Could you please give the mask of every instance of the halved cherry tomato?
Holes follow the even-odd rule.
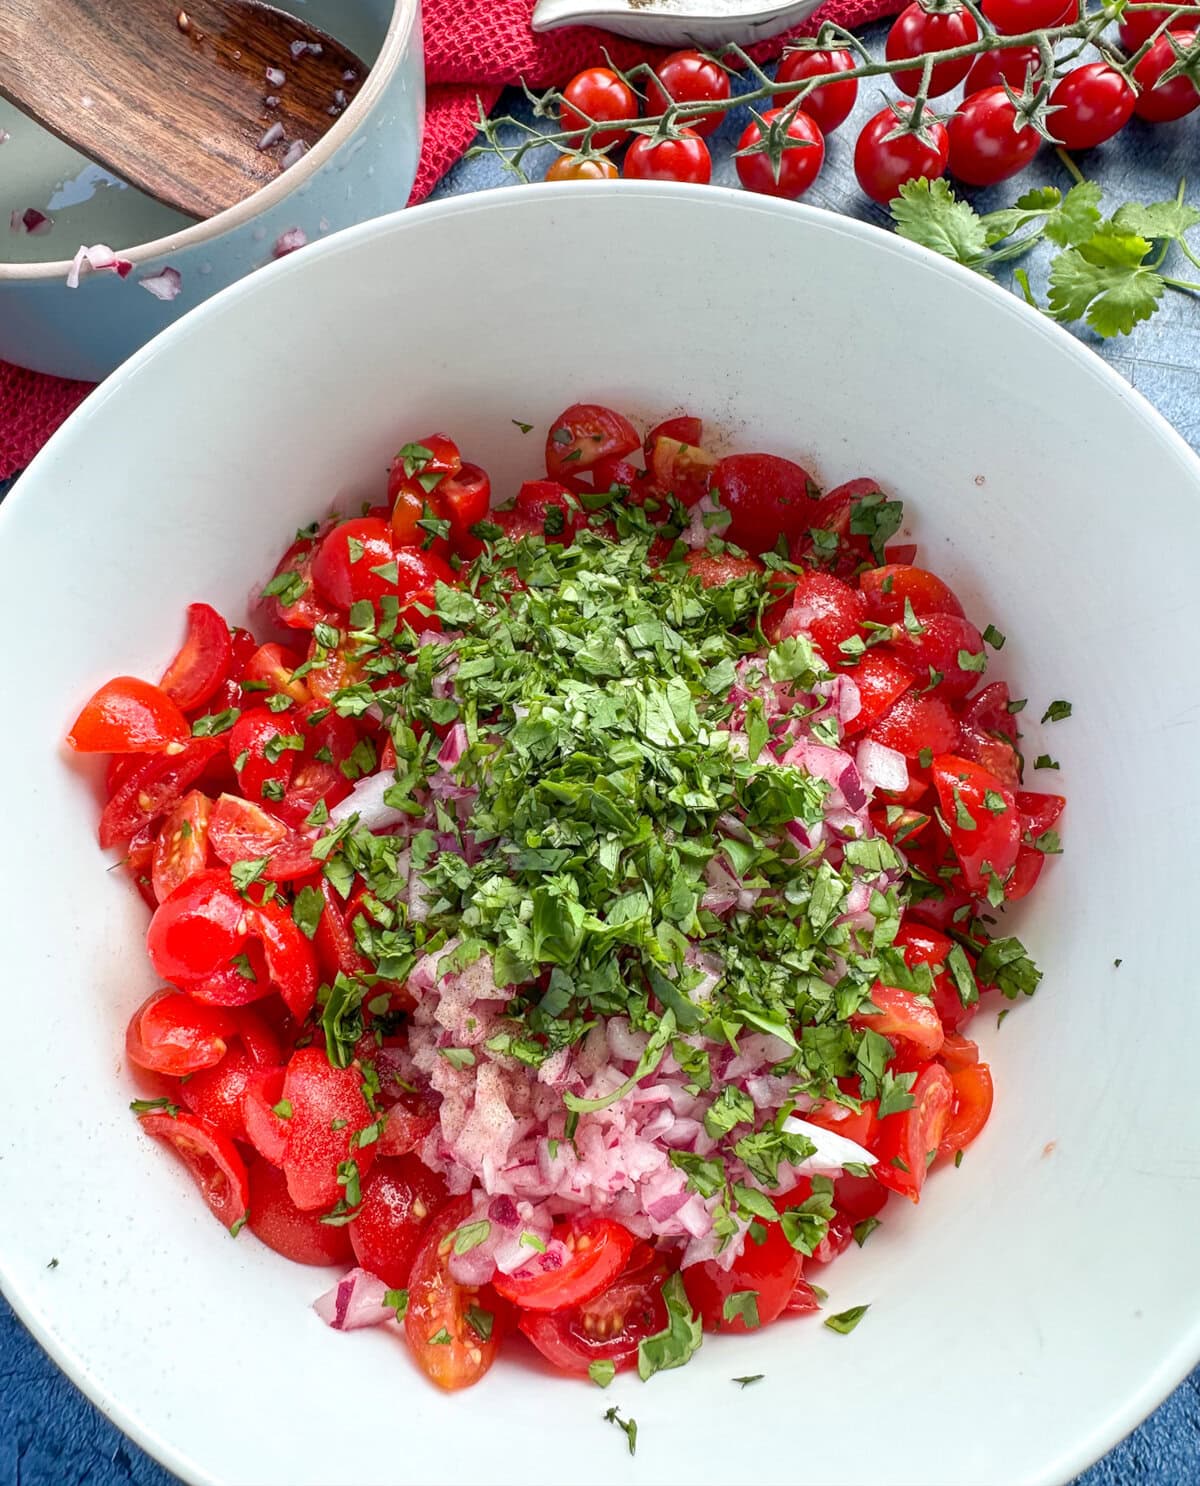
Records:
[[[881,1122],[875,1150],[878,1160],[873,1170],[877,1179],[887,1187],[917,1203],[929,1165],[937,1152],[949,1123],[955,1090],[950,1075],[940,1064],[931,1063],[918,1074],[911,1091],[913,1105],[909,1109],[886,1116]]]
[[[176,755],[191,739],[191,729],[175,701],[158,687],[134,677],[120,675],[97,690],[85,705],[67,735],[67,742],[79,753],[155,753],[169,750]]]
[[[234,1021],[228,1012],[204,1005],[176,990],[164,988],[153,993],[132,1016],[126,1034],[126,1054],[130,1061],[145,1069],[176,1077],[192,1074],[221,1062],[234,1032]]]
[[[169,1146],[186,1166],[209,1208],[222,1224],[230,1228],[245,1216],[249,1203],[249,1182],[244,1162],[229,1138],[200,1118],[184,1111],[174,1116],[154,1111],[139,1115],[140,1125],[148,1135]]]
[[[877,833],[895,844],[899,844],[907,850],[916,841],[927,834],[933,822],[933,816],[919,809],[899,807],[899,814],[895,814],[893,807],[873,807],[870,811],[870,817]]]
[[[374,973],[374,968],[358,947],[348,923],[348,916],[331,883],[323,875],[318,885],[324,901],[313,942],[322,975],[330,981],[340,972],[351,977],[360,977]]]
[[[852,1224],[877,1215],[886,1205],[889,1195],[889,1190],[879,1182],[874,1175],[862,1176],[844,1174],[835,1179],[833,1202],[838,1213],[849,1219]]]
[[[240,709],[244,704],[245,697],[241,684],[243,673],[252,656],[260,648],[252,633],[241,627],[235,627],[230,634],[230,651],[227,669],[216,690],[203,706],[206,713],[218,714],[231,709]]]
[[[291,912],[277,901],[265,901],[260,904],[246,904],[246,921],[249,932],[260,939],[268,974],[288,1010],[298,1022],[304,1020],[315,1002],[318,979],[314,953],[307,939],[296,924]]]
[[[632,424],[620,413],[601,405],[578,403],[569,407],[555,419],[548,433],[545,449],[546,470],[550,478],[576,490],[584,487],[579,482],[579,477],[592,469],[599,460],[627,455],[640,447],[641,440]]]
[[[246,798],[255,802],[285,793],[305,741],[290,715],[276,714],[263,707],[254,707],[243,712],[226,735],[226,747],[241,789]]]
[[[474,463],[464,463],[456,473],[448,476],[439,483],[438,494],[450,523],[450,542],[453,549],[465,556],[473,556],[479,544],[470,533],[473,526],[488,518],[491,496],[490,478],[484,469]]]
[[[389,525],[377,517],[364,517],[338,524],[324,538],[313,559],[313,577],[319,593],[340,610],[347,611],[356,600],[376,601],[384,595],[397,593],[397,584],[386,570],[395,559],[396,553]]]
[[[925,750],[935,753],[945,752],[955,745],[958,735],[958,722],[946,701],[935,693],[910,690],[904,693],[879,720],[868,729],[868,737],[901,752],[909,759],[915,759]]]
[[[497,1275],[493,1283],[497,1293],[523,1309],[553,1311],[577,1306],[608,1287],[624,1269],[634,1246],[634,1236],[621,1225],[605,1218],[586,1216],[571,1219],[555,1226],[551,1246],[544,1255],[534,1254],[524,1267],[511,1275]]]
[[[281,1167],[286,1154],[290,1133],[290,1123],[274,1111],[283,1099],[285,1069],[281,1067],[259,1069],[249,1078],[242,1096],[242,1115],[248,1140],[268,1163]]]
[[[858,689],[860,702],[860,711],[846,723],[844,729],[847,736],[852,736],[870,728],[886,715],[913,684],[913,675],[895,656],[873,649],[867,651],[859,660],[850,673]]]
[[[643,440],[643,450],[647,463],[651,459],[656,441],[661,438],[687,445],[699,446],[702,440],[703,426],[701,419],[690,415],[676,415],[661,422],[650,429]]]
[[[178,1098],[193,1113],[232,1139],[249,1143],[249,1138],[243,1112],[243,1096],[249,1083],[259,1072],[258,1066],[250,1055],[238,1042],[234,1042],[219,1063],[196,1072],[181,1085]]]
[[[447,1270],[456,1231],[473,1209],[470,1195],[451,1200],[434,1216],[412,1266],[409,1282],[409,1303],[404,1323],[406,1340],[418,1364],[436,1385],[451,1392],[474,1384],[487,1372],[496,1356],[502,1332],[500,1315],[493,1312],[492,1330],[486,1338],[471,1325],[471,1307],[487,1308],[486,1295],[455,1283]]]
[[[704,497],[717,461],[716,457],[700,446],[660,432],[649,443],[647,458],[647,473],[650,484],[660,496],[672,495],[686,507],[692,507]],[[678,419],[659,426],[666,429],[673,423],[695,423],[699,428],[699,420]]]
[[[792,592],[791,609],[780,623],[778,631],[780,639],[796,633],[807,633],[830,668],[846,665],[850,657],[839,647],[860,634],[866,608],[862,595],[848,584],[829,574],[817,571],[801,573]]]
[[[784,1308],[784,1314],[811,1314],[821,1310],[821,1301],[812,1286],[802,1277],[796,1281],[796,1285]]]
[[[986,664],[982,637],[977,629],[966,619],[950,614],[932,614],[916,621],[911,630],[905,625],[895,626],[890,647],[918,676],[920,684],[928,684],[946,698],[955,699],[964,697],[979,683],[982,666]]]
[[[245,664],[241,678],[243,689],[250,695],[275,693],[288,696],[297,703],[307,702],[311,696],[304,680],[294,680],[294,673],[302,664],[302,657],[295,651],[276,643],[268,643],[257,648]]]
[[[193,603],[187,608],[187,632],[183,646],[168,667],[159,684],[184,712],[191,711],[207,701],[214,695],[228,672],[231,658],[231,637],[229,627],[217,611],[204,603]]]
[[[212,803],[207,796],[197,790],[192,790],[176,805],[163,823],[155,843],[152,865],[152,881],[156,900],[161,903],[183,882],[205,868],[207,861],[209,831]]]
[[[248,1168],[250,1194],[247,1227],[267,1246],[291,1261],[306,1265],[350,1265],[354,1259],[347,1226],[322,1223],[319,1215],[299,1209],[289,1197],[284,1173],[266,1160],[261,1158],[251,1162]]]
[[[774,548],[781,535],[791,542],[811,527],[816,506],[817,487],[808,471],[793,461],[770,454],[748,453],[728,456],[718,462],[712,470],[709,488],[731,518],[725,537],[755,555]]]
[[[1023,832],[1037,838],[1055,825],[1066,805],[1066,799],[1061,795],[1028,791],[1017,791],[1015,797],[1017,808],[1020,813]]]
[[[895,936],[894,946],[902,951],[906,965],[911,969],[925,963],[933,970],[932,1004],[947,1035],[955,1032],[971,1020],[978,1008],[978,1000],[965,1007],[946,964],[954,944],[947,936],[936,929],[912,922],[906,916]],[[973,967],[973,958],[967,954],[968,963]]]
[[[272,582],[286,577],[292,579],[285,593],[268,599],[266,612],[272,620],[287,627],[311,631],[318,622],[336,619],[336,614],[316,592],[313,581],[313,564],[322,537],[328,529],[327,523],[315,536],[301,537],[290,547],[276,567]]]
[[[763,1241],[759,1243],[748,1233],[741,1253],[726,1270],[713,1260],[691,1265],[682,1271],[684,1286],[690,1302],[706,1330],[743,1333],[750,1330],[740,1309],[726,1315],[726,1301],[736,1294],[748,1292],[754,1293],[759,1325],[765,1325],[777,1318],[786,1308],[801,1276],[803,1257],[789,1242],[778,1223],[768,1223]]]
[[[1014,794],[996,776],[972,761],[950,754],[941,754],[933,759],[932,776],[953,849],[961,865],[967,889],[979,893],[987,890],[990,872],[1003,880],[1017,860],[1022,826]]]
[[[962,756],[980,764],[1001,779],[1005,785],[1015,789],[1021,777],[1021,758],[1017,748],[1018,738],[1014,716],[1008,709],[1010,697],[1008,686],[1003,682],[996,682],[988,685],[964,705],[960,722],[960,738],[955,750]]]
[[[792,543],[792,561],[818,567],[828,567],[836,576],[848,577],[862,567],[879,561],[872,550],[870,530],[854,531],[854,525],[869,526],[864,515],[888,500],[876,481],[868,477],[859,477],[846,482],[817,499],[808,510],[804,528]],[[835,541],[833,556],[828,555],[824,545],[818,548],[812,535],[814,531],[831,534]]]
[[[719,587],[763,571],[761,563],[755,558],[737,555],[728,551],[716,555],[700,549],[688,552],[684,560],[686,566],[704,588]]]
[[[576,531],[584,522],[584,515],[566,487],[553,480],[524,481],[518,492],[514,504],[516,510],[531,517],[538,525],[548,542],[569,546]]]
[[[935,614],[963,615],[964,611],[958,598],[941,578],[921,568],[891,562],[884,566],[863,572],[858,579],[865,600],[869,617],[881,623],[902,624],[905,618],[907,604],[918,619]]]
[[[830,1263],[848,1248],[853,1238],[853,1223],[847,1214],[838,1213],[829,1223],[826,1235],[814,1249],[810,1263],[821,1265]]]
[[[1042,852],[1022,843],[1018,849],[1016,861],[1004,885],[1004,894],[1007,901],[1017,901],[1029,895],[1039,879],[1045,864],[1045,857]]]
[[[987,1123],[993,1105],[994,1087],[989,1065],[981,1062],[971,1062],[951,1071],[950,1076],[953,1087],[953,1109],[947,1127],[938,1147],[938,1158],[948,1159],[971,1144]]]
[[[350,1228],[350,1238],[358,1264],[392,1288],[407,1287],[412,1265],[432,1213],[447,1199],[445,1181],[412,1155],[398,1159],[377,1160],[368,1180],[362,1186],[362,1203]]]
[[[610,1362],[617,1372],[636,1366],[641,1341],[665,1329],[668,1317],[661,1290],[667,1274],[666,1264],[642,1246],[634,1252],[625,1270],[610,1287],[574,1309],[551,1312],[522,1311],[517,1326],[551,1364],[569,1374],[586,1375],[591,1363]]]
[[[311,1047],[297,1049],[286,1068],[282,1095],[292,1108],[283,1163],[289,1194],[298,1207],[306,1211],[333,1207],[346,1190],[338,1181],[338,1166],[352,1159],[357,1165],[360,1183],[376,1157],[373,1144],[359,1148],[352,1142],[357,1133],[373,1123],[373,1117],[362,1093],[362,1074],[354,1068],[333,1068],[323,1050]]]
[[[953,1076],[958,1071],[979,1062],[979,1050],[976,1042],[957,1033],[948,1033],[938,1054],[939,1060]]]
[[[226,870],[208,869],[187,879],[156,909],[147,934],[147,952],[158,975],[191,991],[229,964],[243,948],[246,935],[245,912],[247,904],[237,892]]]
[[[267,864],[261,875],[265,880],[279,882],[309,875],[319,867],[310,851],[318,833],[314,830],[305,834],[292,829],[279,819],[252,802],[229,794],[221,794],[209,822],[209,842],[215,855],[227,865],[266,858]]]
[[[904,1039],[923,1060],[934,1056],[940,1048],[944,1039],[943,1027],[934,1007],[912,993],[877,982],[871,992],[870,1000],[850,1019],[854,1025],[869,1028],[886,1037]],[[879,1009],[877,1013],[871,1011],[871,1005]]]

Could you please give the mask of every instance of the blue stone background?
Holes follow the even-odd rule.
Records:
[[[170,1486],[175,1479],[122,1436],[78,1391],[35,1344],[0,1297],[0,1486]],[[1129,336],[1104,342],[1084,328],[1078,334],[1149,399],[1195,449],[1200,450],[1200,301],[1169,291],[1156,315]],[[1079,1480],[1079,1486],[1200,1486],[1200,1368],[1144,1424]],[[1153,129],[1134,121],[1118,139],[1077,159],[1084,173],[1104,186],[1108,211],[1126,200],[1156,201],[1174,197],[1181,178],[1200,164],[1200,112],[1178,123]],[[882,90],[864,83],[855,115],[828,141],[827,164],[806,201],[884,227],[888,214],[860,195],[853,174],[853,143],[859,126],[882,105]],[[1010,204],[1021,191],[1035,185],[1070,186],[1070,176],[1052,152],[1045,149],[1019,178],[992,189],[968,194],[981,211]],[[434,194],[434,199],[511,182],[493,158],[461,161]],[[713,137],[714,183],[737,186],[731,153],[746,117],[741,110]],[[532,122],[529,106],[516,89],[502,99],[498,108]],[[1036,251],[1025,262],[1035,289],[1042,289],[1048,253]],[[1177,252],[1163,271],[1190,281],[1198,276]],[[528,160],[528,173],[536,180],[554,155],[546,148]],[[1187,186],[1187,200],[1200,208],[1200,183]],[[867,40],[881,45],[885,27],[867,31]],[[936,398],[936,376],[930,376],[929,397]]]

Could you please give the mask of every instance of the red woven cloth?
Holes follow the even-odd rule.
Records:
[[[623,69],[655,55],[654,50],[592,28],[568,28],[537,37],[529,26],[534,0],[424,0],[425,53],[428,89],[426,132],[411,201],[422,201],[471,143],[480,104],[490,111],[504,86],[523,80],[536,89],[565,83],[577,70],[604,60],[604,50]],[[0,480],[21,469],[90,390],[90,384],[42,376],[0,361]],[[818,20],[829,19],[851,27],[900,10],[902,0],[829,0],[816,17],[798,30],[812,33]],[[784,37],[755,48],[758,61],[779,53]]]

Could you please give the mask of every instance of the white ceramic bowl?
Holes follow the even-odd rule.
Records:
[[[535,31],[551,31],[567,25],[587,24],[654,45],[717,49],[734,41],[748,46],[796,27],[817,9],[823,0],[537,0],[531,21]]]
[[[311,150],[267,186],[206,221],[196,222],[118,180],[0,99],[0,192],[0,359],[60,376],[97,381],[157,333],[208,297],[273,259],[280,241],[317,240],[324,235],[405,206],[415,177],[423,127],[424,79],[419,0],[304,0],[303,18],[335,35],[371,68],[349,105]],[[134,266],[127,277],[86,273],[76,289],[65,283],[70,262],[80,244],[104,243]],[[44,236],[8,232],[9,215],[33,207],[50,214],[54,225]],[[138,285],[169,267],[180,273],[181,287],[177,297],[163,301]]]
[[[1185,642],[1200,624],[1193,555],[1200,544],[1200,467],[1179,439],[1131,388],[1068,336],[987,282],[874,229],[821,212],[711,189],[621,184],[516,189],[415,210],[347,232],[235,286],[142,351],[75,414],[0,507],[0,692],[8,708],[0,764],[8,789],[2,876],[7,932],[0,1012],[8,1044],[0,1090],[0,1274],[5,1292],[57,1360],[136,1439],[188,1480],[268,1486],[645,1483],[1045,1483],[1066,1481],[1135,1424],[1200,1358],[1200,1132],[1192,1096],[1200,1003],[1189,980],[1195,891],[1197,692]],[[436,1394],[388,1334],[329,1332],[308,1308],[326,1276],[285,1263],[245,1234],[235,1244],[202,1208],[181,1168],[140,1136],[125,1107],[134,1089],[121,1057],[125,1018],[154,984],[140,944],[146,912],[95,847],[96,777],[67,761],[60,738],[84,695],[110,673],[155,673],[178,642],[183,604],[203,596],[236,619],[291,532],[347,490],[377,492],[397,443],[432,427],[450,429],[505,493],[539,466],[537,429],[573,397],[601,398],[649,418],[687,404],[746,447],[797,455],[829,482],[869,470],[905,499],[929,562],[1009,637],[998,667],[1028,693],[1028,753],[1053,752],[1063,772],[1035,777],[1070,794],[1065,853],[1017,923],[1047,973],[1041,991],[1003,1023],[976,1023],[999,1088],[995,1117],[964,1163],[830,1269],[831,1307],[872,1304],[850,1338],[800,1320],[749,1338],[709,1339],[688,1369],[597,1391],[502,1361],[471,1395]],[[640,1423],[637,1459],[600,1415],[614,1402]],[[1051,698],[1073,701],[1070,721],[1038,726]],[[766,1378],[743,1392],[730,1379],[754,1371]]]

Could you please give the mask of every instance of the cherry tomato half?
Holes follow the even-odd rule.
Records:
[[[588,1216],[569,1220],[555,1226],[552,1244],[545,1255],[534,1255],[522,1269],[510,1275],[497,1275],[493,1283],[498,1294],[525,1310],[554,1311],[580,1305],[609,1286],[624,1269],[634,1246],[634,1238],[622,1225],[606,1219]]]
[[[85,705],[67,735],[69,745],[80,753],[149,753],[170,750],[177,753],[191,738],[191,729],[176,702],[162,689],[135,677],[123,676],[113,679],[97,690]]]
[[[232,1140],[202,1119],[184,1111],[175,1115],[154,1111],[139,1115],[139,1121],[144,1132],[171,1148],[187,1168],[209,1208],[222,1224],[230,1229],[245,1216],[249,1203],[249,1184],[245,1165]]]
[[[236,1028],[231,1015],[223,1010],[207,1006],[180,992],[165,987],[153,993],[132,1016],[126,1033],[126,1054],[130,1061],[144,1069],[176,1077],[191,1074],[220,1063]]]
[[[362,1202],[350,1229],[350,1237],[357,1263],[391,1287],[400,1289],[408,1285],[412,1265],[433,1212],[447,1199],[445,1182],[413,1155],[398,1159],[378,1160],[362,1189]]]
[[[475,1384],[487,1371],[496,1357],[502,1332],[499,1315],[492,1311],[490,1328],[485,1335],[472,1324],[472,1308],[487,1309],[486,1294],[457,1284],[448,1273],[454,1233],[472,1211],[472,1199],[468,1195],[448,1202],[433,1218],[414,1261],[409,1278],[409,1304],[404,1323],[406,1339],[415,1358],[428,1377],[443,1390],[453,1391]]]
[[[646,1245],[635,1250],[624,1273],[608,1288],[576,1308],[552,1312],[522,1311],[517,1326],[547,1360],[562,1372],[584,1376],[594,1362],[610,1362],[618,1372],[636,1366],[641,1341],[665,1329],[668,1314],[661,1292],[667,1269],[662,1261],[644,1253]]]
[[[929,1165],[939,1149],[951,1117],[954,1089],[950,1074],[940,1064],[930,1063],[920,1072],[911,1089],[912,1108],[886,1116],[881,1122],[875,1150],[878,1159],[873,1172],[878,1181],[891,1190],[918,1203]]]
[[[217,611],[205,603],[190,604],[187,610],[187,630],[183,646],[168,667],[159,684],[184,712],[191,711],[211,698],[228,672],[232,648],[231,636],[227,624]]]

